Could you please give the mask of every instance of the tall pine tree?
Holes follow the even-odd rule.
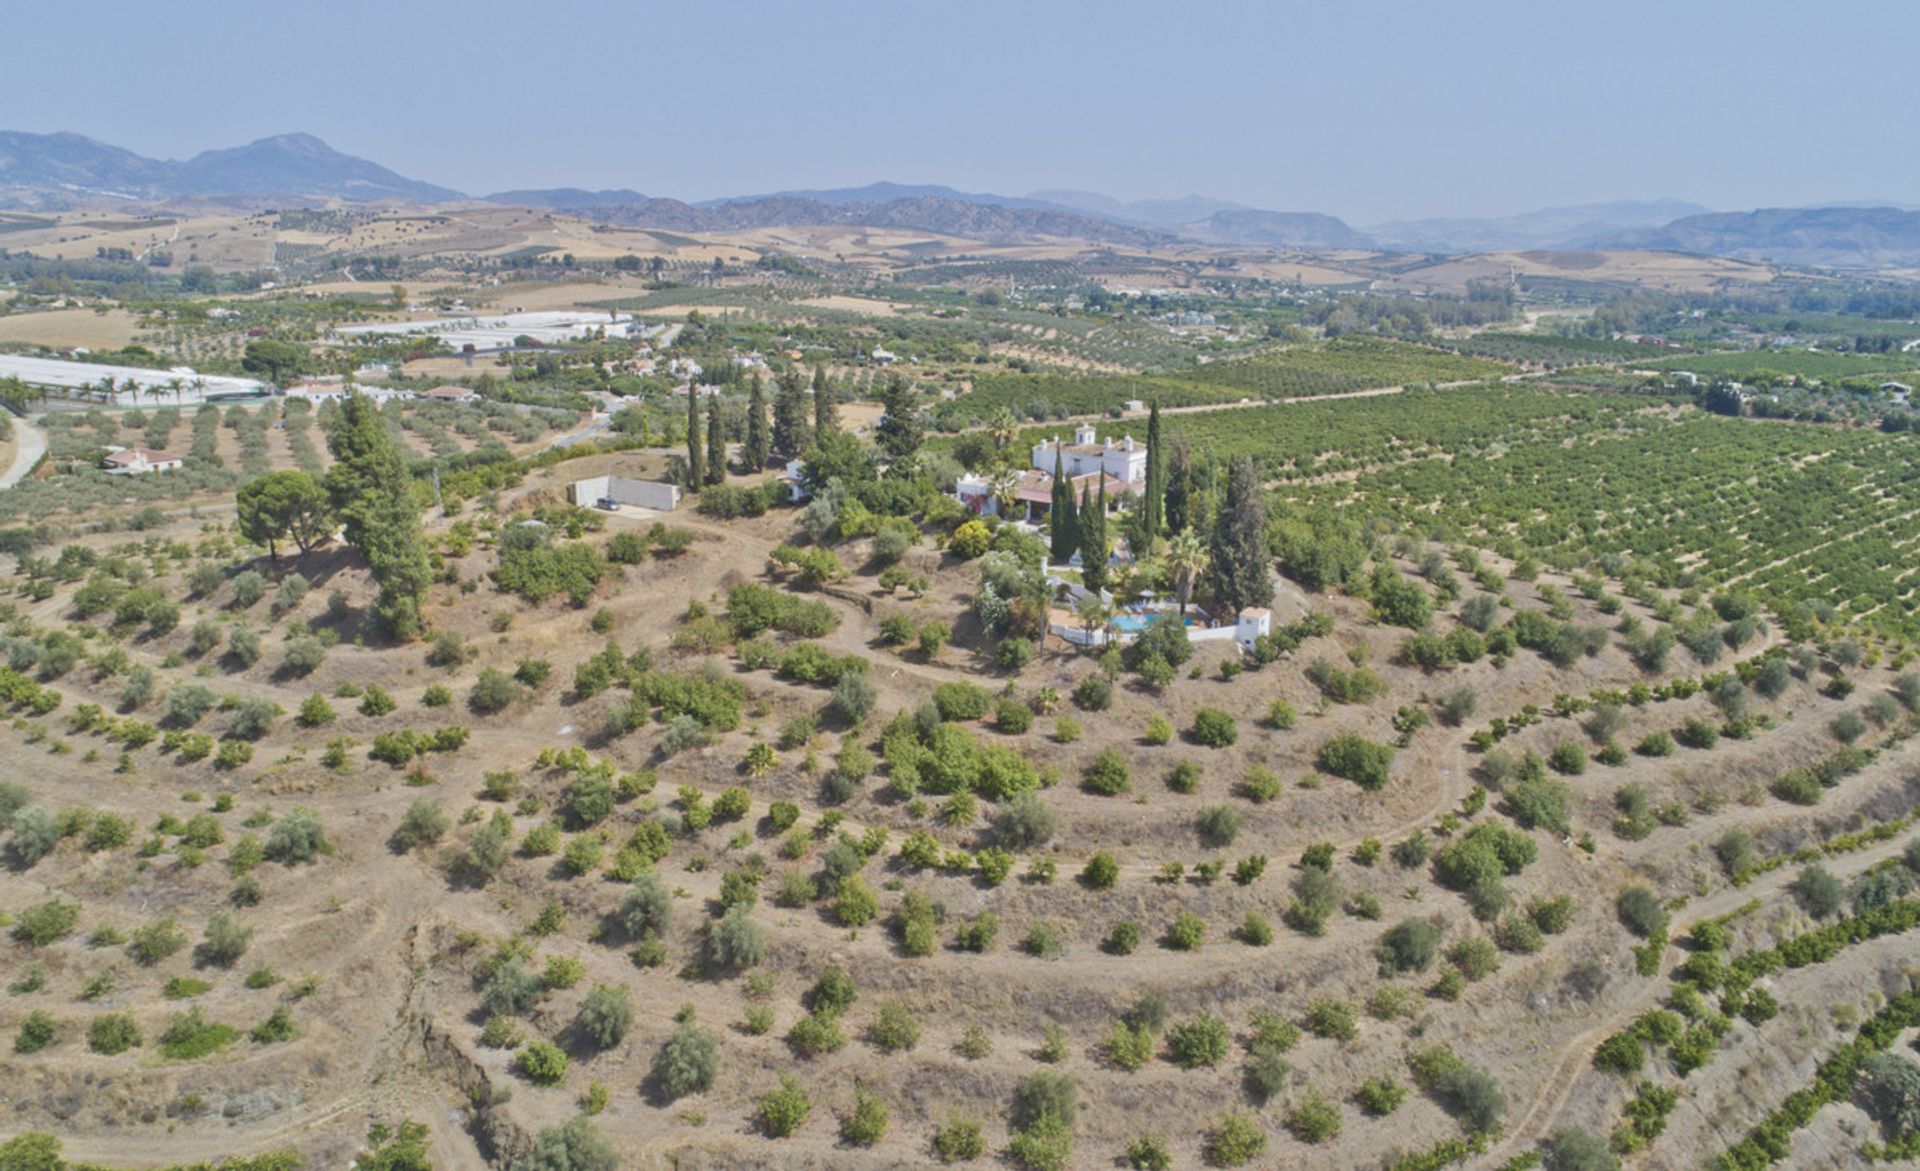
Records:
[[[1193,520],[1194,496],[1193,472],[1190,447],[1183,437],[1174,441],[1170,452],[1165,480],[1164,505],[1166,526],[1169,533],[1176,535],[1189,529]],[[1149,461],[1153,458],[1150,450]]]
[[[688,411],[686,424],[687,460],[688,467],[687,487],[690,492],[699,492],[706,482],[703,454],[703,438],[701,426],[697,384],[690,378],[688,388]]]
[[[1049,515],[1050,559],[1055,564],[1065,565],[1079,546],[1075,505],[1071,480],[1064,473],[1061,451],[1056,447],[1056,460],[1053,477]]]
[[[344,399],[327,442],[336,462],[326,476],[327,494],[343,528],[346,541],[361,551],[380,590],[374,610],[384,630],[394,638],[408,641],[423,630],[422,600],[433,576],[404,457],[380,410],[365,396],[353,392]]]
[[[809,427],[804,376],[798,368],[790,366],[777,377],[778,387],[773,407],[772,448],[782,458],[796,458],[813,442]]]
[[[726,473],[726,452],[720,406],[717,400],[709,404],[706,441],[706,483],[710,485],[723,483]]]
[[[839,428],[837,392],[828,379],[824,366],[815,366],[812,382],[812,390],[814,402],[814,427],[816,439]]]
[[[1266,533],[1266,512],[1252,458],[1243,456],[1232,463],[1225,495],[1214,528],[1210,556],[1214,600],[1234,613],[1246,608],[1268,606],[1273,596],[1271,562]]]
[[[1143,505],[1144,530],[1150,542],[1158,538],[1164,526],[1166,489],[1166,454],[1163,447],[1159,406],[1156,400],[1150,408],[1147,436],[1148,445],[1145,478],[1145,499]],[[1144,556],[1147,550],[1140,550],[1139,555]]]
[[[1082,575],[1086,588],[1096,593],[1103,589],[1106,581],[1109,550],[1107,531],[1105,476],[1103,471],[1098,482],[1098,494],[1083,503],[1078,520],[1081,539]]]
[[[749,474],[759,473],[765,466],[772,451],[768,431],[762,378],[756,370],[752,380],[749,399],[745,441],[743,449],[743,462]]]

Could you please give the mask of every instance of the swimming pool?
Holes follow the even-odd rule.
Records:
[[[1149,625],[1163,617],[1173,615],[1173,610],[1147,614],[1128,613],[1117,615],[1112,619],[1112,624],[1117,630],[1129,632],[1138,632],[1143,630]],[[1196,624],[1191,616],[1184,618],[1184,625],[1191,628]]]

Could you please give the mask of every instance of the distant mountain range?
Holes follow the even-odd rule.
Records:
[[[1791,209],[1761,209],[1749,212],[1713,213],[1683,217],[1664,225],[1617,233],[1599,242],[1601,247],[1679,251],[1828,268],[1867,269],[1920,266],[1920,211],[1884,206],[1850,206]]]
[[[339,153],[314,136],[299,133],[270,136],[240,147],[203,152],[184,162],[156,160],[70,132],[45,135],[0,131],[0,201],[55,208],[71,202],[113,198],[154,200],[285,195],[429,203],[464,198],[457,191],[408,179],[376,163]]]
[[[1661,226],[1683,217],[1707,213],[1711,210],[1697,204],[1672,199],[1651,201],[1626,201],[1553,208],[1500,217],[1430,219],[1384,223],[1366,228],[1367,235],[1379,246],[1390,250],[1424,252],[1484,252],[1514,250],[1585,250],[1604,239],[1629,229]]]
[[[1537,250],[1670,250],[1820,267],[1864,269],[1920,265],[1920,209],[1872,202],[1720,214],[1680,200],[1628,201],[1551,208],[1509,216],[1396,221],[1359,230],[1331,214],[1266,210],[1196,194],[1174,199],[1127,201],[1078,190],[1044,190],[1021,196],[966,192],[945,186],[879,182],[860,187],[784,191],[691,203],[622,189],[555,188],[502,191],[479,201],[547,209],[611,223],[692,232],[845,224],[984,239],[1062,236],[1122,247],[1155,247],[1182,241],[1301,251],[1370,250],[1445,254]],[[0,206],[58,210],[116,200],[152,203],[213,201],[250,206],[295,199],[343,199],[392,204],[438,204],[471,200],[458,191],[408,178],[380,165],[336,151],[312,134],[284,134],[178,161],[154,159],[73,133],[38,134],[0,131]]]

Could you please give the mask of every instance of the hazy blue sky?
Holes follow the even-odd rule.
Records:
[[[1920,5],[1892,0],[1559,3],[1476,0],[1188,3],[859,0],[825,3],[331,0],[316,5],[26,0],[9,6],[0,90],[0,129],[76,131],[148,154],[172,157],[300,129],[409,175],[475,193],[531,186],[621,186],[688,199],[889,179],[1009,193],[1076,186],[1127,198],[1207,194],[1274,209],[1326,211],[1360,225],[1390,218],[1501,213],[1557,204],[1673,195],[1725,209],[1864,198],[1920,203],[1920,150],[1914,138]]]

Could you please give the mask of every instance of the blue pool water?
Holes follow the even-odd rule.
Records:
[[[1122,631],[1135,632],[1143,630],[1149,625],[1160,618],[1162,614],[1137,614],[1129,613],[1115,616],[1112,621],[1115,628]],[[1194,621],[1189,617],[1184,620],[1184,626],[1193,627]]]

